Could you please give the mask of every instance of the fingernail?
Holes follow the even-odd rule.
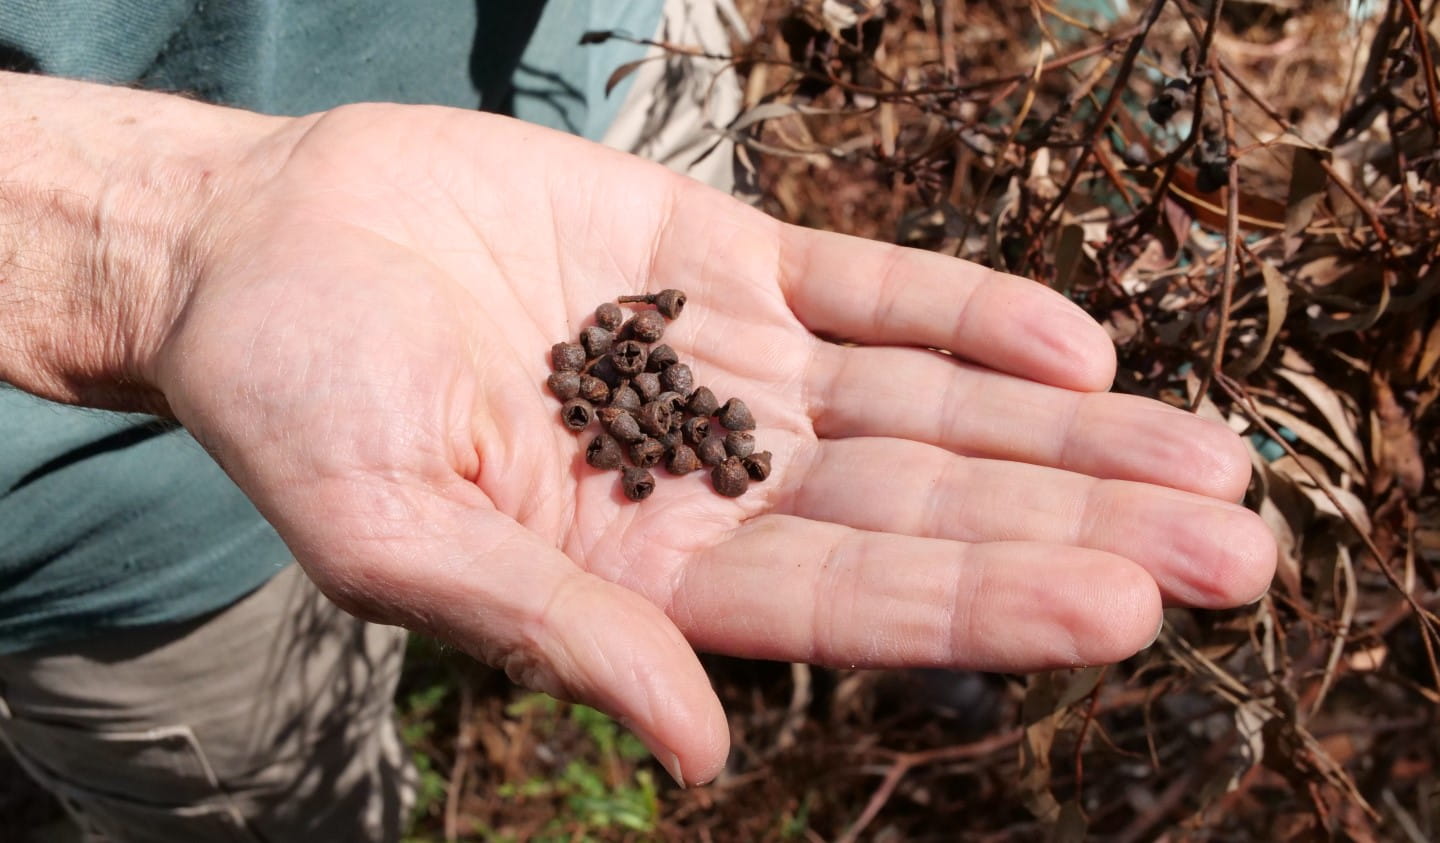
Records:
[[[1152,638],[1143,649],[1147,649],[1155,644],[1163,631],[1165,623],[1165,619],[1163,613],[1162,613],[1159,626],[1158,626],[1154,635]]]
[[[688,787],[683,778],[681,767],[678,757],[673,753],[666,751],[656,753],[657,759],[675,781],[678,786],[684,789]]]
[[[639,728],[631,719],[624,717],[616,717],[617,722],[637,736],[650,750],[656,759],[676,783],[679,787],[683,789],[688,787],[683,777],[682,768],[677,755],[667,749],[662,748],[659,742],[646,730]]]

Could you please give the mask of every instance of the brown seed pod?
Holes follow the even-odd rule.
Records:
[[[555,371],[579,371],[585,365],[585,349],[577,343],[561,342],[552,346],[552,366]]]
[[[640,428],[651,435],[658,435],[666,433],[670,428],[673,414],[671,406],[658,400],[643,405],[637,417]]]
[[[765,481],[771,473],[772,455],[770,451],[759,451],[743,459],[743,464],[752,481]]]
[[[614,437],[606,433],[600,433],[592,440],[586,451],[586,462],[591,466],[598,469],[609,470],[621,468],[623,455],[618,442]]]
[[[715,415],[719,408],[719,402],[713,392],[707,387],[702,386],[694,389],[687,402],[687,409],[695,415],[707,417]]]
[[[641,430],[634,416],[622,409],[608,407],[601,409],[598,413],[601,423],[610,434],[622,442],[634,442],[644,438],[644,434]]]
[[[682,291],[674,289],[666,289],[656,294],[647,294],[619,297],[618,301],[622,303],[644,303],[656,305],[657,309],[665,318],[673,320],[679,316],[686,302],[686,295]]]
[[[596,405],[600,405],[606,403],[609,397],[610,390],[603,380],[590,375],[580,375],[579,396]]]
[[[672,427],[670,430],[665,433],[655,437],[664,447],[667,453],[673,450],[674,448],[683,444],[683,438],[680,431]]]
[[[678,318],[686,303],[687,297],[682,291],[674,289],[666,289],[657,294],[654,301],[658,312],[671,321]]]
[[[674,447],[670,452],[666,461],[666,470],[673,475],[684,475],[699,469],[702,465],[695,451],[688,445],[681,444]]]
[[[674,349],[666,344],[659,344],[651,347],[647,364],[647,371],[657,373],[661,372],[670,366],[678,363],[678,356]]]
[[[632,387],[638,392],[642,402],[648,403],[653,400],[663,391],[658,374],[651,372],[645,372],[634,376],[631,382]],[[651,356],[653,360],[653,350]]]
[[[664,391],[654,400],[658,403],[663,403],[668,405],[674,414],[679,414],[683,412],[685,403],[685,397],[678,392],[670,391]]]
[[[612,391],[609,398],[608,406],[635,412],[639,410],[643,404],[637,392],[623,381],[622,384]]]
[[[747,431],[729,431],[725,437],[724,444],[727,454],[743,459],[749,456],[754,452],[755,442],[753,434]]]
[[[712,436],[702,441],[696,448],[696,452],[702,463],[708,466],[717,466],[727,457],[722,437]]]
[[[577,397],[569,400],[562,405],[560,415],[565,426],[572,431],[577,432],[584,430],[589,424],[594,415],[594,410],[591,404],[582,398]]]
[[[632,463],[637,467],[648,468],[659,464],[665,454],[665,447],[654,438],[646,437],[630,445],[630,454]]]
[[[644,345],[634,340],[627,340],[615,344],[612,348],[608,359],[612,362],[615,370],[624,376],[633,377],[644,371],[647,358],[647,353]]]
[[[648,497],[654,492],[655,481],[651,472],[643,468],[623,468],[621,484],[623,492],[629,500],[638,502]]]
[[[595,314],[596,325],[612,333],[621,327],[623,320],[623,313],[620,307],[613,302],[605,302],[596,307]]]
[[[618,386],[626,377],[619,372],[610,356],[608,355],[591,361],[586,373],[601,380],[612,389]]]
[[[738,457],[730,456],[712,469],[712,482],[716,492],[727,497],[738,497],[747,491],[749,483],[749,476],[742,462]]]
[[[724,406],[719,409],[718,418],[721,424],[728,430],[752,430],[756,427],[755,422],[747,405],[741,400],[737,398],[731,398]]]
[[[668,390],[688,396],[694,389],[694,377],[691,369],[687,364],[677,363],[665,369],[660,375],[661,384]]]
[[[645,343],[654,343],[663,335],[665,327],[665,318],[655,311],[643,311],[636,314],[622,326],[621,335]]]
[[[682,422],[682,430],[684,437],[684,441],[692,445],[697,446],[709,436],[709,419],[703,416],[694,416]]]
[[[569,371],[553,372],[547,379],[547,385],[554,395],[562,401],[566,401],[577,396],[580,390],[581,376],[577,372]]]
[[[613,334],[606,329],[596,326],[586,327],[581,333],[580,338],[581,345],[585,350],[587,357],[592,358],[600,357],[608,352],[613,342]]]

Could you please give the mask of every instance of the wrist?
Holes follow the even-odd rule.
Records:
[[[153,359],[186,301],[210,239],[208,223],[227,196],[240,189],[249,149],[272,128],[276,119],[207,105],[173,96],[41,77],[0,73],[0,238],[0,368],[0,379],[52,400],[106,408],[165,412],[165,402],[153,378]]]

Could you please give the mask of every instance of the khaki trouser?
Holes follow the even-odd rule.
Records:
[[[391,716],[391,701],[401,668],[406,636],[402,629],[366,624],[343,613],[318,592],[297,566],[291,565],[254,593],[217,614],[188,623],[106,636],[77,646],[46,648],[0,659],[0,734],[24,768],[70,810],[89,839],[131,843],[396,840],[404,826],[413,789],[404,751]]]
[[[118,843],[356,843],[399,840],[413,793],[412,774],[392,718],[392,700],[403,657],[405,631],[363,623],[335,609],[293,564],[265,586],[219,613],[194,621],[0,658],[0,736],[32,776],[62,801],[91,841]],[[715,144],[714,127],[724,127],[738,113],[741,91],[721,61],[672,55],[641,66],[619,116],[603,142],[651,159],[744,198],[753,191],[747,182],[737,183],[732,144]],[[724,55],[730,47],[725,22],[739,21],[729,1],[667,0],[658,39]]]

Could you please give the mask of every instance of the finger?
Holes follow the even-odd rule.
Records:
[[[1082,548],[1023,542],[973,544],[862,531],[835,524],[779,515],[768,515],[748,521],[731,539],[700,556],[684,570],[668,607],[670,615],[697,648],[745,656],[857,667],[921,666],[1002,671],[1022,671],[1110,662],[1126,658],[1153,641],[1161,620],[1161,602],[1153,579],[1137,565],[1121,557]]]
[[[888,348],[845,348],[823,344],[818,348],[809,372],[806,398],[817,434],[823,437],[884,436],[927,442],[961,454],[1051,466],[1097,477],[1154,483],[1233,501],[1245,493],[1251,464],[1240,438],[1223,426],[1150,399],[1107,393],[1083,393],[1046,386],[979,368],[929,351]]]
[[[466,492],[463,485],[448,496],[426,490],[392,487],[380,491],[381,511],[370,513],[369,526],[330,537],[322,546],[341,549],[342,558],[317,559],[305,566],[325,592],[348,610],[421,630],[455,644],[482,661],[502,669],[520,685],[598,707],[631,728],[671,773],[684,784],[708,781],[721,771],[728,751],[728,728],[722,709],[691,646],[660,610],[639,595],[580,570],[560,551],[488,505],[479,491]]]
[[[1116,366],[1113,344],[1102,328],[1071,301],[1038,283],[925,251],[887,245],[842,235],[788,227],[783,229],[781,280],[786,298],[797,317],[814,332],[866,344],[909,345],[940,348],[990,368],[1053,385],[1080,390],[1106,390],[1112,383]]]
[[[1258,516],[1240,506],[1189,493],[1129,481],[1101,480],[1074,473],[1012,462],[960,457],[933,446],[899,439],[859,438],[821,441],[816,457],[802,477],[786,480],[794,493],[779,502],[782,511],[810,519],[835,522],[861,529],[970,542],[1029,541],[1078,546],[1115,554],[1137,562],[1155,579],[1167,603],[1219,609],[1246,604],[1268,589],[1277,556],[1273,536]]]

